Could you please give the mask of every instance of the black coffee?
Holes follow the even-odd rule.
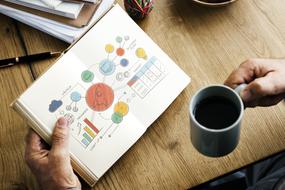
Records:
[[[235,104],[231,101],[225,98],[216,96],[212,96],[214,97],[207,98],[198,103],[194,112],[195,117],[198,122],[205,127],[213,129],[220,129],[228,127],[234,123],[238,118],[240,113]]]

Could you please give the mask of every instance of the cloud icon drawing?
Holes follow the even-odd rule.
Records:
[[[50,112],[54,112],[64,103],[60,100],[52,100],[49,106],[49,110]]]

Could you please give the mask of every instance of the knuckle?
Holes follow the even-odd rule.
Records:
[[[272,91],[273,96],[274,95],[277,95],[279,92],[279,87],[276,83],[272,83],[271,85]]]
[[[63,130],[58,130],[54,133],[53,134],[52,139],[55,143],[59,143],[65,140],[66,136],[66,132]]]
[[[66,151],[62,149],[58,149],[55,151],[51,152],[50,157],[51,155],[51,159],[53,159],[55,161],[59,161],[66,158],[68,156],[69,156],[67,151]]]
[[[248,59],[240,65],[242,66],[240,67],[249,67],[247,66],[251,67],[254,67],[256,65],[257,61],[257,59],[255,58],[250,58]]]
[[[253,91],[252,92],[256,94],[263,95],[265,94],[264,88],[260,81],[259,80],[255,80],[257,81],[253,82]]]

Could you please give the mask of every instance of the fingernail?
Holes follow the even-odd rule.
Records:
[[[66,127],[67,125],[67,121],[64,117],[60,117],[62,118],[59,118],[57,122],[58,126],[62,127]]]
[[[249,101],[252,95],[250,91],[251,90],[244,90],[241,92],[241,96],[242,100],[247,101]]]

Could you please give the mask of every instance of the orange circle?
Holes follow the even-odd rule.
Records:
[[[123,56],[125,52],[126,51],[122,48],[118,48],[116,51],[117,55],[119,56]]]
[[[86,93],[86,100],[87,104],[92,110],[97,111],[104,111],[108,109],[112,104],[114,100],[114,93],[111,87],[107,85],[104,83],[97,83],[89,87],[89,88]]]

